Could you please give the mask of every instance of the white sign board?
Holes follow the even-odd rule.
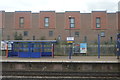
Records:
[[[0,45],[1,49],[2,50],[6,50],[7,49],[7,45],[8,45],[8,50],[12,50],[12,43],[14,42],[2,41],[1,42],[1,47]],[[7,43],[8,43],[9,44],[7,44]]]
[[[6,42],[2,41],[1,42],[1,50],[6,50],[6,46],[7,46]]]
[[[74,37],[67,37],[67,41],[74,41]]]

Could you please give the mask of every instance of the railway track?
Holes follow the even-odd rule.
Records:
[[[120,80],[120,78],[4,78],[1,80]]]
[[[48,77],[120,77],[120,72],[59,72],[55,71],[57,72],[53,71],[55,72],[49,71],[3,71],[2,74],[2,76],[33,76]]]

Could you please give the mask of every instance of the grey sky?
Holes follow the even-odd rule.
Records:
[[[119,0],[0,0],[0,10],[5,10],[7,12],[22,11],[29,11],[36,12],[48,10],[53,10],[57,12],[72,11],[79,11],[83,13],[90,12],[95,10],[99,11],[104,10],[105,12],[105,10],[109,12],[114,12],[118,11],[118,4]]]

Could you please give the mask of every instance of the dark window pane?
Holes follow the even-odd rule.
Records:
[[[71,18],[70,21],[71,23],[75,23],[75,19],[73,18]]]
[[[24,36],[28,36],[28,31],[24,31]]]
[[[50,25],[47,23],[45,23],[45,27],[48,27]]]
[[[112,44],[113,40],[113,37],[110,37],[110,41]]]
[[[105,37],[105,32],[101,32],[101,37]]]
[[[100,24],[96,24],[96,27],[99,28],[100,28]]]
[[[101,26],[101,18],[100,17],[96,17],[96,28],[100,28]]]
[[[35,36],[33,36],[33,40],[35,40]]]
[[[8,40],[10,40],[10,36],[8,34],[7,39]]]
[[[71,18],[69,18],[70,24],[70,28],[75,28],[75,18],[73,17]]]
[[[49,22],[49,18],[47,17],[45,17],[45,22],[48,23]]]
[[[84,42],[87,42],[87,36],[84,37]]]
[[[24,17],[20,17],[19,20],[19,27],[24,27]]]
[[[78,37],[79,37],[79,32],[75,32],[75,36]]]
[[[97,17],[96,19],[96,23],[100,23],[100,17]]]
[[[52,37],[53,35],[53,31],[49,31],[49,36]]]
[[[71,28],[74,28],[75,26],[75,24],[70,24]]]
[[[45,17],[44,20],[44,26],[47,27],[49,26],[49,17]]]

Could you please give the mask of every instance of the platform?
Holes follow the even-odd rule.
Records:
[[[3,56],[0,61],[1,62],[61,62],[72,63],[76,62],[77,63],[119,63],[120,60],[117,59],[116,56],[101,56],[99,59],[98,56],[72,56],[72,57],[70,60],[68,56],[55,56],[54,58],[52,57],[48,57],[34,58],[23,58],[11,57],[5,58],[7,57]]]
[[[54,56],[54,58],[50,57],[33,58],[19,58],[13,57],[15,58],[8,57],[10,58],[2,57],[1,62],[2,60],[2,70],[6,73],[11,72],[9,71],[15,72],[17,73],[14,74],[14,75],[21,72],[22,70],[22,73],[23,73],[27,73],[23,71],[27,71],[29,75],[29,72],[33,71],[33,72],[41,73],[45,72],[46,74],[46,70],[48,72],[56,72],[57,70],[58,74],[60,72],[119,72],[119,67],[120,65],[118,59],[116,59],[116,56],[101,56],[101,57],[99,60],[97,56],[72,56],[72,60],[71,58],[70,60],[68,56]],[[18,72],[15,71],[20,71]],[[33,73],[35,74],[37,73]],[[22,74],[20,74],[22,75],[24,75]],[[11,76],[11,73],[10,74]]]

